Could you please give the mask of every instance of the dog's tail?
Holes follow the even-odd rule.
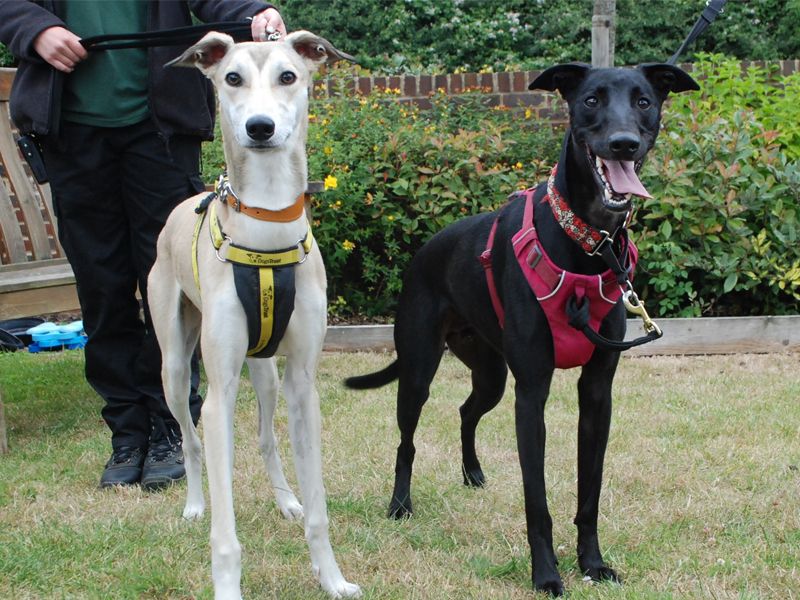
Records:
[[[370,389],[383,386],[397,379],[399,375],[398,363],[395,359],[395,361],[382,370],[372,373],[364,375],[346,378],[344,383],[348,388],[355,389]]]

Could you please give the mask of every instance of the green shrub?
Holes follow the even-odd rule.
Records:
[[[653,314],[663,316],[733,315],[797,313],[800,308],[800,246],[798,242],[800,203],[800,147],[796,111],[800,98],[797,76],[783,78],[755,65],[742,75],[738,61],[706,55],[693,71],[702,87],[702,92],[676,95],[664,106],[663,131],[641,174],[654,199],[638,203],[631,234],[641,250],[635,288]],[[433,234],[460,217],[499,207],[510,193],[543,180],[558,155],[561,134],[523,109],[499,110],[488,106],[479,91],[453,99],[437,93],[432,97],[433,109],[423,111],[395,100],[396,94],[384,91],[364,97],[345,94],[313,102],[308,144],[310,179],[328,181],[328,189],[316,196],[313,208],[315,234],[325,256],[332,313],[339,315],[391,315],[409,257]],[[219,144],[206,146],[204,162],[212,180],[223,164]]]
[[[392,90],[364,97],[341,95],[314,104],[309,133],[309,167],[312,178],[327,179],[327,191],[317,196],[314,212],[315,235],[325,256],[328,273],[329,296],[340,314],[384,315],[392,311],[401,283],[403,271],[414,252],[432,235],[460,217],[499,207],[510,193],[531,184],[546,172],[556,155],[558,144],[549,124],[534,121],[529,110],[510,111],[487,107],[481,93],[472,93],[455,100],[437,92],[432,98],[433,108],[425,111],[394,100]]]
[[[657,314],[672,316],[773,314],[796,313],[800,307],[800,257],[798,215],[800,204],[800,132],[795,114],[800,95],[795,77],[785,78],[781,87],[768,84],[772,75],[764,68],[752,67],[742,76],[737,62],[710,55],[695,70],[703,92],[673,97],[663,117],[667,131],[662,134],[642,174],[655,198],[645,201],[635,218],[634,237],[641,251],[641,274],[636,280],[642,296],[657,305]]]
[[[508,0],[493,3],[480,0],[431,1],[427,0],[283,0],[279,5],[290,29],[308,29],[322,35],[358,58],[365,69],[383,72],[452,72],[456,69],[474,71],[484,68],[499,70],[543,68],[559,62],[590,61],[593,0]],[[718,52],[744,59],[772,60],[800,56],[800,0],[731,0],[715,22],[688,50],[682,59],[690,60],[694,51]],[[616,63],[622,65],[663,61],[672,56],[704,9],[704,0],[674,0],[644,3],[639,0],[617,0]]]

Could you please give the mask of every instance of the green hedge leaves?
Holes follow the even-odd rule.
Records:
[[[703,91],[672,96],[663,109],[662,132],[640,175],[654,199],[637,202],[630,234],[641,250],[635,286],[651,314],[662,316],[796,314],[800,308],[800,254],[798,214],[800,210],[800,87],[797,75],[782,77],[765,67],[752,66],[743,73],[738,61],[707,54],[693,69]],[[313,101],[308,143],[310,179],[326,181],[326,190],[315,197],[313,209],[314,230],[327,264],[331,311],[338,316],[391,316],[409,258],[429,237],[457,219],[501,206],[510,193],[543,181],[558,155],[562,133],[524,108],[502,109],[491,107],[480,91],[453,98],[438,92],[431,97],[433,108],[425,111],[396,100],[398,90],[379,91],[367,96],[353,96],[341,90],[337,96]],[[206,152],[206,165],[218,164],[221,156],[210,147]]]

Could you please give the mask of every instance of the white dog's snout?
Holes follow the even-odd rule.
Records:
[[[264,142],[270,139],[273,135],[275,131],[275,122],[269,117],[265,115],[257,115],[247,119],[245,126],[246,133],[251,139],[257,142]]]

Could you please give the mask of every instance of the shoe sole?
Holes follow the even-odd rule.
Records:
[[[185,478],[185,474],[179,478],[171,478],[167,477],[153,478],[141,481],[141,487],[146,491],[159,491],[172,486],[184,480]]]
[[[101,489],[110,489],[120,487],[133,487],[139,485],[140,482],[137,480],[130,482],[101,482],[98,487]]]

